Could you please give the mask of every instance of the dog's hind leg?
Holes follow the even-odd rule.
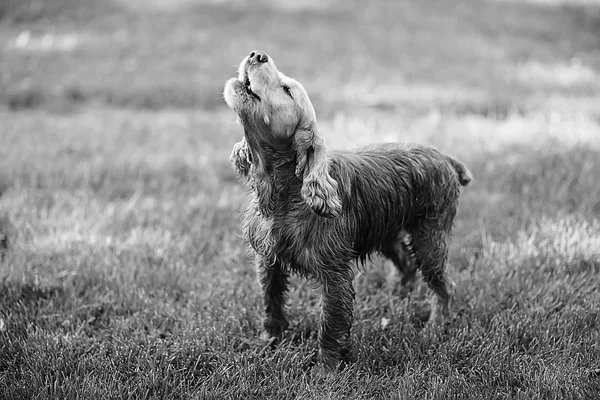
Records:
[[[289,282],[289,276],[283,269],[280,263],[276,261],[273,263],[268,263],[264,256],[256,255],[256,264],[258,277],[262,290],[262,294],[265,317],[263,325],[264,329],[262,337],[265,339],[281,336],[282,332],[288,328],[289,324],[285,315],[285,303]]]
[[[412,247],[416,262],[421,271],[425,281],[434,293],[429,321],[433,323],[449,322],[450,318],[449,303],[451,299],[451,294],[449,289],[453,289],[446,276],[445,271],[448,254],[448,242],[449,233],[442,231],[432,231],[424,228],[412,233]]]

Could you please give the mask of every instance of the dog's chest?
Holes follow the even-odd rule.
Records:
[[[275,244],[275,238],[272,231],[273,223],[273,219],[262,216],[257,209],[250,208],[246,212],[244,218],[243,227],[244,235],[254,250],[258,253],[264,256],[270,256],[273,251]]]
[[[306,234],[303,229],[304,224],[294,218],[277,216],[264,216],[259,213],[257,208],[249,207],[245,214],[244,223],[244,235],[254,250],[258,253],[272,260],[276,259],[287,264],[296,264],[298,257],[302,258],[301,254],[307,245],[305,238]]]

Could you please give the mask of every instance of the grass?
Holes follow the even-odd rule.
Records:
[[[0,248],[0,398],[562,398],[595,398],[600,391],[600,185],[600,108],[599,7],[592,4],[495,1],[471,2],[381,2],[378,6],[334,1],[277,3],[165,1],[98,2],[65,0],[1,2],[0,8],[0,232],[7,237],[8,249]],[[462,195],[448,269],[457,286],[453,322],[443,331],[422,324],[428,313],[425,289],[421,284],[408,299],[398,297],[393,267],[378,260],[356,276],[357,295],[353,339],[358,361],[339,373],[321,376],[313,372],[319,299],[305,282],[295,279],[290,295],[291,331],[286,341],[274,349],[259,340],[261,310],[258,286],[239,231],[239,210],[246,194],[228,164],[229,151],[242,133],[220,95],[224,81],[235,74],[235,64],[253,47],[271,53],[281,70],[304,83],[317,109],[319,123],[331,147],[352,147],[383,140],[420,141],[465,160],[477,179]]]

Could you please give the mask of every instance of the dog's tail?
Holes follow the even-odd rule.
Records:
[[[472,181],[473,177],[472,173],[463,163],[449,156],[446,156],[449,162],[458,174],[458,179],[461,186],[466,186]]]

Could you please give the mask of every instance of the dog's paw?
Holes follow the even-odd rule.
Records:
[[[267,317],[263,324],[264,330],[261,334],[261,338],[265,337],[274,338],[281,338],[284,331],[286,331],[289,327],[289,322],[284,319],[271,318]]]

